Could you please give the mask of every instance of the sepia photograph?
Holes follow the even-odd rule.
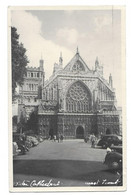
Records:
[[[125,111],[125,22],[125,6],[66,6],[61,7],[57,6],[43,7],[16,7],[8,7],[8,40],[9,72],[9,151],[10,192],[22,192],[73,191],[122,191],[126,190],[126,134]]]

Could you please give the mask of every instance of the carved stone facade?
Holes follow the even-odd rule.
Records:
[[[90,70],[86,63],[82,59],[77,48],[77,51],[75,55],[67,65],[63,69],[63,60],[61,55],[59,60],[59,64],[54,63],[54,69],[53,74],[50,78],[45,84],[42,90],[42,99],[39,106],[38,110],[39,118],[39,128],[40,132],[47,137],[52,134],[62,133],[65,138],[82,138],[90,133],[94,133],[98,135],[102,133],[105,134],[108,129],[112,133],[119,133],[119,114],[117,110],[116,103],[115,92],[113,88],[113,83],[111,74],[109,77],[109,83],[103,77],[103,67],[99,63],[98,57],[95,62],[95,70]]]
[[[44,62],[41,58],[40,63],[38,68],[34,67],[27,67],[27,72],[25,76],[24,77],[24,81],[22,86],[20,87],[19,85],[16,89],[16,97],[12,104],[12,115],[13,131],[17,131],[17,126],[20,121],[21,116],[24,117],[24,118],[26,122],[29,118],[31,113],[38,108],[39,103],[39,99],[42,98],[42,94],[41,92],[44,85],[44,80],[45,76],[44,71]]]
[[[27,67],[27,72],[25,76],[24,77],[24,82],[22,86],[20,87],[19,92],[20,97],[19,100],[19,104],[23,104],[25,107],[26,113],[26,117],[29,118],[29,114],[38,106],[40,97],[38,97],[40,92],[40,87],[43,88],[44,84],[44,77],[45,77],[43,65],[44,65],[44,62],[41,58],[40,63],[38,68],[34,67]]]

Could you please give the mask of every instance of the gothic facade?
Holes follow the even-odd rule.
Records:
[[[19,106],[20,104],[24,105],[26,115],[27,119],[28,119],[31,112],[37,107],[38,107],[39,101],[39,99],[41,95],[41,88],[43,88],[44,84],[44,77],[45,79],[43,64],[44,66],[44,62],[41,58],[40,63],[38,68],[34,67],[27,67],[27,72],[25,76],[24,77],[24,82],[22,86],[20,87],[19,92],[20,96],[19,101]]]
[[[103,77],[103,67],[99,62],[98,58],[96,58],[94,70],[90,70],[88,66],[84,61],[80,55],[78,49],[75,55],[67,65],[63,69],[63,62],[62,55],[60,56],[58,65],[55,62],[53,73],[49,80],[45,82],[42,91],[42,98],[40,101],[38,109],[39,121],[39,129],[40,133],[47,137],[50,135],[55,134],[62,133],[65,138],[82,138],[87,135],[91,133],[95,133],[96,135],[108,133],[119,133],[119,114],[117,110],[115,92],[113,86],[113,82],[111,74],[110,74],[108,83]]]

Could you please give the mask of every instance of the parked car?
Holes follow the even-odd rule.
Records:
[[[16,142],[13,142],[13,157],[19,154],[20,150],[19,151],[18,146]]]
[[[33,145],[32,142],[27,139],[26,139],[25,143],[27,149],[28,147],[28,151]]]
[[[117,152],[121,154],[122,154],[122,146],[120,145],[118,146],[111,146],[110,149],[115,152]]]
[[[27,136],[27,140],[31,142],[32,146],[37,146],[39,143],[36,137],[31,136]]]
[[[121,170],[122,168],[122,146],[114,146],[111,148],[107,148],[107,153],[105,157],[104,164],[105,164],[107,165],[109,169],[114,170]]]
[[[99,141],[97,145],[99,146],[103,146],[101,147],[105,149],[108,147],[112,146],[113,145],[117,145],[115,146],[123,144],[122,143],[122,137],[118,135],[112,134],[108,134],[110,135],[104,135]]]
[[[39,142],[43,142],[44,140],[44,139],[41,135],[39,138]]]
[[[19,152],[20,150],[19,154],[23,154],[22,155],[26,153],[27,149],[25,145],[24,135],[18,133],[14,133],[13,136],[13,142],[16,142],[18,146]]]

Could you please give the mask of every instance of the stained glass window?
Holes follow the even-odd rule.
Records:
[[[84,113],[88,112],[91,108],[91,98],[90,94],[88,90],[82,83],[78,81],[79,82],[74,83],[70,88],[68,91],[66,99],[66,110],[69,112],[84,112]]]

